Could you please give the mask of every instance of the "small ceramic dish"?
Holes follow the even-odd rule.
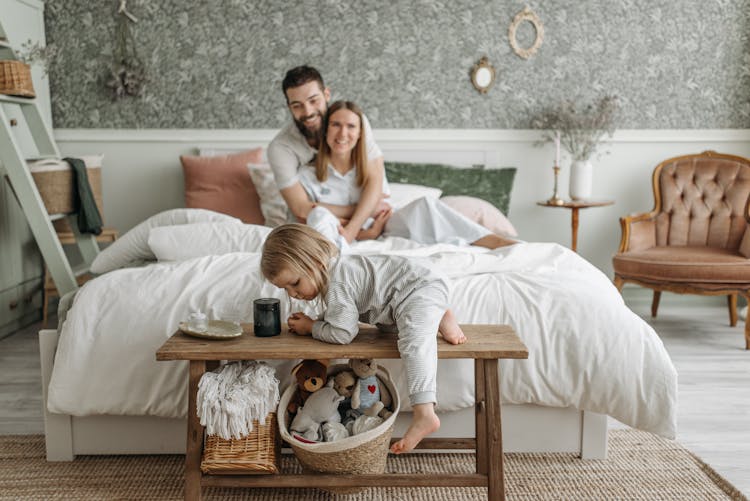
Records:
[[[191,330],[187,322],[179,322],[179,329],[184,333],[191,336],[207,339],[229,339],[241,336],[243,332],[241,326],[235,323],[221,320],[209,320],[207,330],[202,332]]]

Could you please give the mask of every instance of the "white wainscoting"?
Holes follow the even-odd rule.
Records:
[[[166,209],[184,206],[183,190],[184,184],[179,158],[183,154],[196,154],[199,147],[241,148],[267,145],[277,131],[268,129],[236,130],[118,130],[56,129],[55,135],[63,155],[104,154],[103,187],[105,223],[123,232],[149,216]],[[514,166],[518,168],[513,190],[509,216],[523,239],[530,241],[549,241],[569,245],[571,216],[568,210],[539,207],[535,204],[552,194],[554,153],[551,143],[541,147],[533,146],[540,136],[537,131],[526,130],[376,129],[375,136],[387,159],[407,161],[425,160],[468,165],[481,163],[491,166]],[[614,206],[581,210],[578,243],[578,251],[607,275],[611,277],[611,257],[618,247],[620,237],[619,216],[652,209],[651,172],[658,163],[670,157],[710,150],[750,157],[750,130],[692,130],[621,130],[602,147],[610,152],[595,160],[594,191],[596,198],[615,200]],[[570,161],[563,157],[560,179],[560,195],[566,196]]]

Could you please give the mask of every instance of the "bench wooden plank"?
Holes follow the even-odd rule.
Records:
[[[282,334],[272,337],[254,337],[252,324],[243,324],[243,336],[226,340],[208,340],[188,336],[179,331],[162,345],[156,353],[156,360],[162,361],[175,360],[214,360],[356,358],[400,359],[397,347],[397,334],[380,332],[375,327],[363,325],[352,343],[344,345],[330,344],[316,340],[309,336],[300,336],[289,333],[286,324],[282,328]],[[438,336],[438,357],[445,359],[495,359],[502,358],[523,359],[528,358],[527,349],[509,325],[466,324],[461,326],[467,337],[467,342],[461,345],[451,345]]]
[[[362,475],[330,474],[315,473],[307,474],[255,475],[202,475],[201,486],[222,487],[274,487],[297,488],[326,487],[324,488],[360,486],[367,487],[485,487],[489,484],[487,475],[469,474],[453,474],[443,473],[435,475],[427,475],[418,473],[408,474],[376,474]]]

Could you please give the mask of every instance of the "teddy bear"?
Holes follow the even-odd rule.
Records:
[[[294,367],[291,372],[295,378],[297,383],[297,390],[294,396],[290,401],[287,408],[290,413],[296,413],[299,408],[303,406],[310,395],[324,387],[327,381],[327,361],[323,360],[303,360]]]
[[[384,409],[391,404],[391,395],[383,385],[382,390],[376,375],[377,371],[377,365],[374,359],[350,359],[349,364],[357,380],[352,392],[351,403],[351,408],[370,417],[379,416],[386,418],[392,413]]]
[[[289,428],[292,431],[298,432],[306,439],[312,441],[319,441],[323,439],[321,431],[321,426],[326,423],[340,423],[341,418],[338,412],[338,405],[345,398],[339,395],[332,385],[328,385],[311,394],[307,399],[304,405],[300,407]]]
[[[346,416],[347,412],[351,409],[351,398],[356,382],[356,378],[352,370],[343,370],[337,373],[333,378],[333,387],[338,393],[344,397],[344,399],[339,406],[339,412],[342,416]]]

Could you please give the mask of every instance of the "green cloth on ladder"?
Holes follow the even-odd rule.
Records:
[[[85,164],[82,159],[74,158],[64,158],[63,160],[69,163],[72,168],[74,179],[74,206],[77,212],[78,228],[81,233],[91,233],[95,235],[101,234],[103,225],[100,213],[96,204],[89,181]]]

